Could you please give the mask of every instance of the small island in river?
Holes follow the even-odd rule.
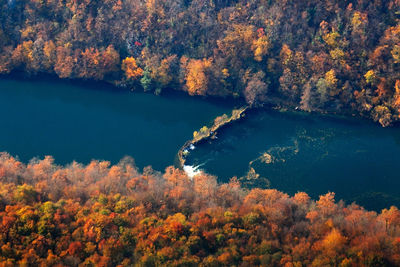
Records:
[[[190,150],[193,150],[196,145],[207,140],[211,138],[211,139],[216,138],[218,132],[221,128],[225,127],[234,122],[241,119],[245,116],[245,112],[250,108],[247,106],[239,109],[234,109],[229,117],[225,114],[214,119],[213,125],[209,129],[207,126],[203,126],[200,130],[193,133],[193,139],[186,141],[184,145],[180,148],[177,154],[178,160],[178,167],[182,169],[185,165],[185,157],[189,154]]]

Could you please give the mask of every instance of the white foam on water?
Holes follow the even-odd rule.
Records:
[[[185,165],[184,164],[183,169],[187,175],[191,178],[192,178],[197,175],[201,173],[202,171],[198,168],[201,166],[193,166],[189,165]]]

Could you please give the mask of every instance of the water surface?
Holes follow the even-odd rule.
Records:
[[[68,164],[74,160],[83,163],[88,163],[91,159],[108,160],[115,164],[126,155],[132,156],[139,168],[151,165],[160,172],[166,167],[173,164],[178,150],[192,135],[193,131],[210,124],[215,117],[230,112],[234,105],[231,101],[217,101],[191,97],[177,93],[168,93],[161,96],[118,89],[101,83],[78,83],[50,79],[28,80],[4,79],[0,80],[0,112],[1,116],[0,137],[0,151],[6,151],[26,162],[35,157],[53,156],[58,164]],[[277,111],[251,111],[244,119],[220,131],[217,139],[200,145],[189,154],[187,163],[201,168],[219,177],[219,181],[227,181],[235,175],[249,186],[268,186],[292,194],[302,190],[315,198],[330,191],[337,193],[337,199],[344,199],[347,203],[356,202],[368,208],[377,210],[394,205],[400,206],[400,176],[398,171],[400,163],[400,131],[399,127],[385,128],[368,121],[353,119],[343,119],[299,113],[281,113]]]
[[[139,168],[150,165],[157,170],[161,171],[166,167],[173,164],[177,151],[184,142],[192,137],[192,133],[201,125],[208,124],[215,117],[231,110],[233,105],[186,96],[182,94],[171,93],[164,96],[156,96],[150,93],[130,92],[100,83],[82,83],[62,81],[52,79],[26,80],[2,79],[0,81],[0,114],[2,114],[0,132],[0,151],[6,151],[26,162],[35,157],[42,157],[46,155],[52,155],[55,159],[56,163],[65,164],[75,161],[87,164],[91,159],[108,160],[115,164],[126,155],[132,156]]]
[[[227,181],[233,176],[242,177],[241,180],[252,186],[269,186],[293,195],[299,191],[305,191],[315,198],[328,192],[335,192],[338,199],[344,199],[348,203],[355,202],[368,208],[377,210],[392,205],[400,206],[400,131],[399,127],[391,128],[383,128],[369,121],[353,119],[333,118],[307,114],[272,111],[257,111],[251,113],[243,120],[220,132],[217,139],[199,146],[189,154],[188,164],[199,165],[208,172],[218,176],[220,180]],[[259,178],[255,180],[248,180],[258,174]]]

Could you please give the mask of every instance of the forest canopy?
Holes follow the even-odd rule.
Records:
[[[22,71],[30,76],[40,73],[54,74],[61,78],[100,80],[131,89],[140,87],[158,94],[168,87],[193,95],[243,98],[251,108],[268,104],[299,108],[305,111],[360,114],[387,126],[400,120],[400,0],[362,0],[352,1],[330,0],[248,0],[2,0],[0,4],[0,74]],[[350,204],[335,200],[335,194],[330,192],[313,201],[304,191],[291,196],[274,189],[245,189],[234,176],[229,183],[218,183],[216,177],[203,173],[190,178],[182,170],[171,167],[160,173],[148,166],[139,172],[132,158],[124,158],[115,166],[106,161],[93,161],[87,165],[74,162],[67,166],[57,166],[51,156],[24,163],[6,153],[0,153],[0,266],[9,266],[163,266],[400,266],[400,211],[394,206],[380,212],[368,211],[354,203]]]
[[[10,0],[0,2],[0,73],[8,73],[16,69],[32,74],[40,72],[57,74],[60,78],[75,78],[105,80],[120,86],[139,87],[159,93],[165,88],[173,88],[186,91],[192,95],[207,95],[243,97],[252,107],[269,103],[311,111],[360,114],[371,118],[385,126],[400,119],[400,1],[365,0],[349,1],[329,0],[293,1],[249,0],[107,0],[103,1],[77,0],[56,1],[52,0]]]
[[[235,177],[228,183],[218,184],[214,176],[203,173],[190,178],[182,171],[170,166],[162,174],[147,167],[140,173],[131,158],[123,158],[117,166],[105,161],[93,161],[86,166],[75,162],[65,167],[56,165],[53,158],[48,156],[43,159],[34,159],[25,164],[3,152],[0,159],[0,265],[5,266],[131,266],[135,263],[139,266],[343,266],[400,266],[400,211],[394,206],[379,213],[367,211],[355,204],[345,205],[342,201],[336,202],[333,193],[327,193],[314,201],[303,191],[291,196],[273,189],[244,189]]]

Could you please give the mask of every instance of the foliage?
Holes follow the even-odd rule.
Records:
[[[218,184],[215,177],[202,173],[190,179],[183,171],[169,166],[162,174],[147,167],[140,174],[130,158],[126,158],[112,167],[109,162],[93,161],[86,166],[76,163],[63,167],[55,165],[51,157],[33,160],[27,166],[4,152],[0,157],[0,259],[1,265],[57,266],[130,266],[136,264],[140,266],[182,265],[219,266],[231,265],[292,266],[398,266],[400,262],[400,212],[395,206],[384,210],[379,214],[367,211],[355,204],[346,206],[343,202],[335,202],[334,193],[329,193],[314,201],[305,193],[298,193],[292,197],[273,189],[264,190],[256,188],[249,191],[241,187],[236,177],[226,184]]]
[[[121,86],[139,86],[159,94],[163,88],[169,87],[187,91],[191,95],[240,96],[253,106],[269,103],[301,108],[310,111],[358,113],[378,121],[385,126],[400,119],[400,112],[395,86],[400,77],[400,25],[399,19],[400,1],[349,1],[328,0],[296,1],[268,1],[260,0],[210,1],[113,0],[101,1],[44,1],[29,0],[25,1],[1,1],[0,6],[0,74],[17,69],[33,74],[40,72],[54,73],[63,78],[76,78],[105,80]]]
[[[134,79],[143,75],[143,71],[137,64],[135,58],[131,57],[126,57],[122,62],[122,70],[126,71],[125,72],[125,74],[128,79]]]

